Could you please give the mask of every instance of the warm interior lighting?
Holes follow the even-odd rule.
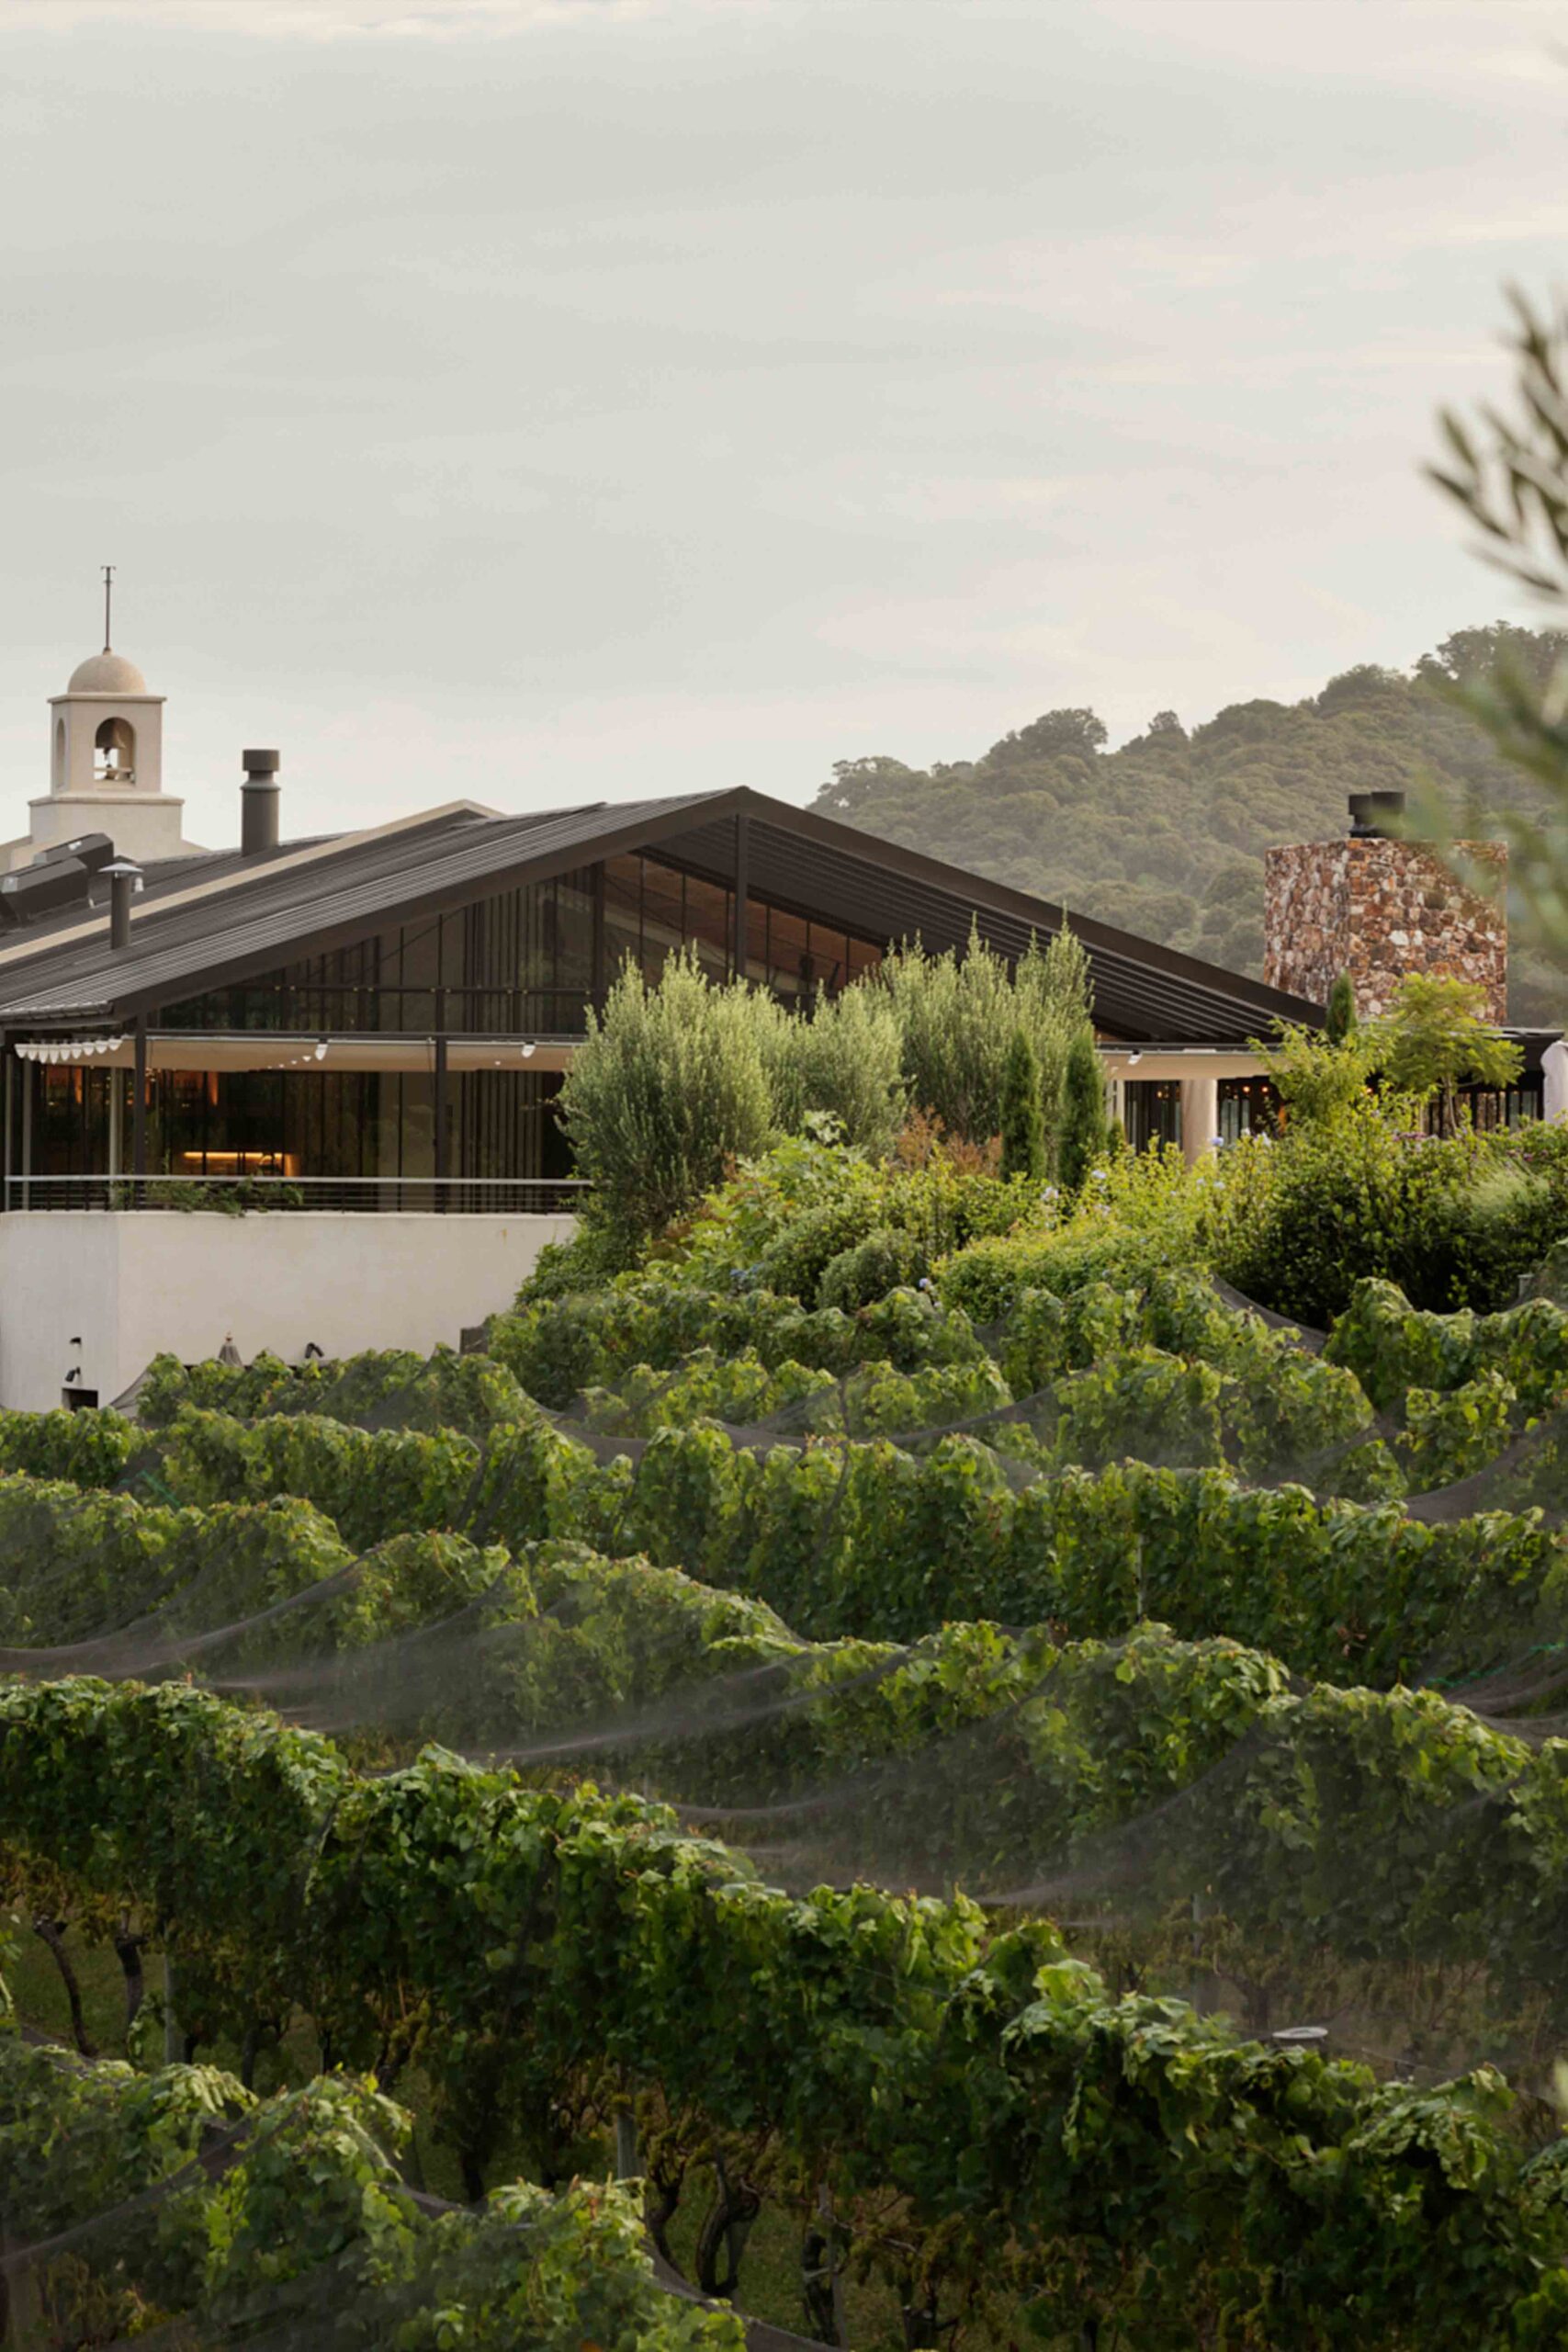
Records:
[[[221,1171],[276,1175],[290,1178],[299,1173],[298,1154],[273,1151],[212,1148],[203,1152],[198,1149],[183,1150],[180,1154],[184,1172],[197,1174],[209,1172],[216,1163]]]

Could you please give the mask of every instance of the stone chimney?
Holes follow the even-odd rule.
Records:
[[[1459,884],[1431,852],[1412,842],[1388,838],[1380,828],[1402,812],[1403,794],[1380,792],[1350,795],[1351,827],[1346,839],[1271,848],[1266,857],[1265,980],[1275,987],[1323,1005],[1337,973],[1349,973],[1362,1019],[1385,1011],[1401,979],[1412,972],[1438,974],[1481,984],[1486,1017],[1499,1025],[1506,1020],[1506,844],[1484,842],[1457,844],[1468,863],[1496,875],[1495,892],[1483,896]]]

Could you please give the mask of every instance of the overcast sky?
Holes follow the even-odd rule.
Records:
[[[120,567],[116,641],[168,696],[166,775],[198,840],[233,838],[241,746],[282,746],[289,831],[371,820],[462,794],[511,808],[745,782],[804,800],[839,758],[885,751],[915,763],[967,755],[1051,706],[1092,703],[1119,741],[1168,705],[1190,723],[1236,698],[1298,695],[1360,659],[1404,664],[1455,627],[1523,608],[1480,568],[1418,471],[1437,403],[1500,388],[1501,281],[1551,288],[1568,241],[1568,6],[1475,0],[0,0],[0,836],[47,783],[47,696],[97,641],[97,565]]]

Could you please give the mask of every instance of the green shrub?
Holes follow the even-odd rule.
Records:
[[[889,1268],[895,1284],[912,1280],[943,1253],[962,1247],[976,1235],[1031,1230],[1049,1211],[1040,1187],[1021,1180],[1001,1181],[969,1146],[952,1146],[922,1122],[910,1122],[893,1161],[879,1163],[839,1140],[828,1123],[813,1118],[803,1136],[790,1136],[740,1168],[704,1202],[679,1241],[663,1250],[657,1262],[671,1280],[694,1283],[707,1290],[760,1289],[804,1300],[815,1300],[830,1262],[874,1235],[882,1238],[858,1279],[860,1295],[869,1300],[879,1264]]]
[[[896,1288],[908,1287],[927,1272],[925,1253],[918,1238],[906,1230],[885,1227],[874,1228],[863,1240],[839,1252],[826,1264],[817,1286],[817,1304],[823,1308],[836,1307],[850,1313],[875,1302]]]
[[[1086,1025],[1077,1031],[1067,1054],[1064,1077],[1058,1168],[1063,1186],[1072,1194],[1079,1193],[1094,1169],[1106,1159],[1109,1138],[1104,1077],[1092,1029]]]
[[[1410,1389],[1404,1398],[1410,1479],[1416,1490],[1435,1489],[1466,1477],[1495,1459],[1507,1441],[1517,1404],[1517,1392],[1497,1370],[1488,1370],[1459,1386],[1445,1390]]]
[[[74,1411],[58,1408],[45,1413],[0,1412],[0,1472],[20,1472],[36,1478],[65,1480],[83,1487],[106,1487],[116,1485],[125,1471],[139,1434],[134,1423],[111,1411],[85,1408]]]
[[[14,1474],[0,1477],[0,1641],[37,1648],[72,1644],[118,1630],[183,1596],[184,1622],[210,1625],[257,1611],[341,1572],[353,1557],[334,1525],[308,1501],[291,1496],[257,1501],[226,1495],[213,1510],[179,1508]]]
[[[1042,1181],[1047,1173],[1039,1062],[1026,1032],[1021,1028],[1015,1031],[1003,1070],[999,1120],[1001,1149],[1000,1171],[1003,1177]]]
[[[1370,1102],[1330,1120],[1292,1123],[1278,1144],[1251,1138],[1229,1152],[1210,1222],[1210,1244],[1216,1271],[1258,1302],[1309,1324],[1325,1326],[1347,1307],[1358,1281],[1372,1276],[1394,1282],[1422,1308],[1502,1307],[1516,1295],[1520,1277],[1543,1255],[1561,1216],[1554,1186],[1526,1165],[1514,1165],[1511,1148],[1464,1134],[1448,1141],[1398,1134]]]
[[[400,2182],[398,2162],[412,2120],[361,2078],[326,2075],[263,2101],[216,2066],[167,2066],[145,2075],[117,2061],[85,2064],[61,2049],[0,2039],[0,2156],[8,2232],[22,2243],[59,2242],[34,2272],[51,2341],[83,2344],[140,2335],[153,2311],[158,2337],[192,2344],[306,2341],[324,2312],[341,2352],[431,2352],[460,2343],[469,2352],[579,2352],[588,2343],[624,2352],[738,2352],[744,2340],[737,2319],[691,2309],[658,2284],[640,2239],[638,2208],[624,2188],[576,2183],[556,2194],[521,2185],[499,2190],[481,2209],[430,2215]]]
[[[1359,1023],[1353,978],[1349,973],[1342,971],[1337,975],[1331,985],[1325,1004],[1325,1033],[1330,1045],[1342,1045],[1355,1034]]]
[[[901,1031],[904,1069],[911,1102],[941,1121],[949,1133],[983,1144],[1000,1132],[1005,1067],[1015,1035],[1021,1029],[1038,1063],[1046,1160],[1053,1159],[1067,1047],[1089,1011],[1086,958],[1077,940],[1065,929],[1043,951],[1033,944],[1013,970],[973,933],[964,953],[931,957],[909,946],[884,959],[875,981],[891,1001]]]
[[[902,1035],[894,1008],[885,992],[857,984],[830,998],[820,989],[811,1008],[784,1023],[773,1070],[775,1122],[786,1131],[799,1130],[810,1114],[830,1118],[844,1142],[878,1158],[889,1152],[902,1123],[907,1104]]]
[[[592,1195],[585,1196],[577,1231],[569,1241],[545,1243],[533,1270],[517,1293],[517,1306],[597,1288],[635,1267],[641,1256],[640,1238],[594,1215]]]
[[[561,1089],[560,1117],[572,1147],[579,1173],[593,1185],[593,1217],[622,1238],[657,1233],[718,1182],[729,1159],[761,1150],[773,1129],[773,1102],[751,993],[745,983],[711,987],[690,948],[671,957],[653,987],[629,964],[612,986],[602,1014],[589,1008],[587,1032]]]
[[[660,1428],[682,1428],[705,1418],[749,1429],[813,1397],[836,1397],[839,1383],[833,1374],[789,1361],[772,1368],[750,1346],[737,1354],[719,1355],[711,1347],[694,1351],[672,1372],[637,1365],[613,1389],[594,1386],[585,1390],[583,1400],[590,1427],[607,1435],[647,1437]],[[815,1425],[814,1416],[805,1416],[800,1425]],[[829,1415],[829,1427],[840,1417]]]
[[[1139,1288],[1171,1261],[1167,1246],[1156,1234],[1138,1231],[1107,1218],[1067,1222],[1051,1232],[974,1242],[940,1264],[931,1279],[943,1304],[962,1309],[980,1325],[994,1323],[1010,1313],[1025,1292],[1043,1289],[1064,1296],[1089,1285],[1102,1283],[1121,1289]]]
[[[781,1289],[796,1297],[812,1295],[828,1261],[885,1220],[890,1176],[859,1149],[840,1143],[832,1126],[814,1119],[803,1134],[784,1138],[764,1154],[743,1162],[729,1180],[704,1198],[677,1251],[667,1261],[669,1274],[711,1292],[737,1287]]]
[[[1379,1409],[1404,1419],[1408,1395],[1417,1391],[1453,1392],[1495,1374],[1516,1392],[1520,1414],[1539,1414],[1556,1405],[1568,1383],[1568,1312],[1541,1296],[1488,1317],[1466,1309],[1445,1315],[1416,1309],[1394,1283],[1368,1280],[1358,1284],[1349,1306],[1330,1334],[1325,1352],[1328,1361],[1349,1368]]]

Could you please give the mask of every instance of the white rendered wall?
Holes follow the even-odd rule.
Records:
[[[186,841],[183,834],[184,799],[175,796],[150,797],[135,790],[102,791],[45,797],[30,802],[32,831],[26,864],[39,852],[88,833],[102,832],[112,840],[118,855],[140,864],[197,853],[197,845]]]
[[[428,1352],[509,1305],[547,1242],[570,1238],[576,1222],[568,1216],[267,1212],[244,1216],[147,1211],[140,1213],[51,1212],[0,1216],[0,1408],[40,1410],[59,1404],[66,1371],[79,1362],[82,1383],[107,1405],[162,1351],[193,1361],[215,1355],[228,1334],[246,1361],[265,1349],[295,1360],[312,1340],[330,1357],[395,1346]]]
[[[1568,1043],[1560,1038],[1544,1050],[1541,1059],[1543,1078],[1543,1116],[1547,1121],[1559,1118],[1568,1112]]]

